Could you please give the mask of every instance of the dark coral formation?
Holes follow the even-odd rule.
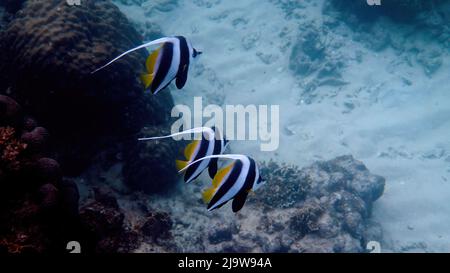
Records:
[[[112,142],[112,137],[107,140],[99,141],[102,136],[114,136],[126,139],[136,133],[145,125],[164,124],[168,118],[168,111],[173,103],[169,92],[163,92],[156,97],[145,95],[143,89],[138,80],[146,56],[143,51],[134,53],[119,61],[107,69],[91,75],[91,71],[120,53],[142,43],[141,38],[118,8],[109,1],[87,1],[79,6],[71,6],[62,1],[36,1],[27,1],[8,26],[1,34],[0,47],[2,54],[0,62],[0,92],[10,94],[31,114],[50,130],[55,138],[59,159],[64,169],[77,174],[89,161],[95,152]]]
[[[124,159],[125,163],[123,169],[124,183],[134,190],[141,190],[147,193],[166,192],[171,189],[179,177],[176,170],[175,162],[176,156],[180,148],[179,142],[169,138],[164,140],[154,141],[139,141],[135,140],[130,142],[128,148],[124,153]],[[169,135],[169,130],[162,130],[154,127],[152,128],[143,128],[140,135],[144,137],[153,136]]]
[[[0,127],[0,150],[1,152],[0,157],[3,168],[11,170],[17,170],[21,168],[20,164],[19,157],[27,147],[27,144],[22,142],[15,138],[15,129],[12,127]]]
[[[21,107],[11,98],[0,95],[0,179],[2,183],[2,188],[0,199],[0,247],[2,251],[19,253],[26,252],[44,252],[60,250],[64,241],[76,234],[75,226],[77,222],[78,202],[78,191],[76,185],[69,181],[63,180],[59,165],[55,160],[48,157],[48,152],[45,148],[45,142],[48,131],[34,123],[30,123],[30,118],[24,117]]]
[[[159,239],[167,239],[171,237],[170,229],[171,229],[173,224],[169,214],[165,212],[149,212],[145,222],[142,227],[141,230],[143,234],[150,237],[155,241]]]
[[[141,38],[124,16],[110,1],[86,1],[80,6],[69,6],[63,1],[35,1],[31,0],[7,16],[12,19],[1,33],[0,48],[4,54],[0,55],[0,93],[6,93],[18,100],[21,106],[9,97],[0,96],[1,157],[0,166],[0,177],[7,187],[2,193],[15,199],[4,198],[2,205],[2,249],[11,252],[35,251],[39,252],[64,251],[66,242],[74,240],[81,242],[83,252],[127,252],[134,248],[141,232],[156,240],[167,237],[171,222],[168,215],[150,212],[144,219],[145,225],[134,228],[128,222],[114,195],[96,187],[95,198],[84,204],[79,213],[78,204],[79,195],[77,185],[63,177],[89,172],[93,168],[109,168],[118,164],[125,164],[124,179],[132,188],[152,192],[167,191],[177,179],[174,161],[177,145],[168,142],[164,145],[137,142],[138,134],[144,125],[149,127],[140,134],[153,134],[161,133],[156,128],[164,127],[169,121],[169,110],[173,104],[170,92],[163,92],[156,97],[146,95],[137,78],[147,55],[142,52],[137,52],[121,60],[110,67],[93,75],[89,73],[123,51],[142,43]],[[89,165],[94,158],[100,158],[98,164]],[[24,111],[34,117],[25,116]]]
[[[114,253],[120,251],[129,251],[130,247],[133,248],[132,245],[136,243],[137,235],[125,227],[124,215],[111,191],[105,188],[94,188],[95,196],[93,200],[91,200],[80,209],[80,215],[81,225],[84,232],[84,236],[81,242],[84,247],[84,252],[89,253]]]
[[[9,13],[15,13],[21,8],[25,1],[26,0],[3,0],[0,4],[0,6],[4,7],[5,10]]]
[[[7,126],[9,125],[15,127],[22,125],[23,119],[22,110],[18,103],[11,98],[7,96],[4,96],[0,95],[0,115],[1,117],[0,122],[0,126]]]
[[[146,207],[144,209],[145,212],[139,215],[138,219],[132,219],[139,223],[133,222],[126,215],[127,211],[122,208],[116,198],[117,194],[104,186],[99,188],[94,188],[94,199],[89,200],[80,210],[80,218],[84,233],[83,242],[86,253],[105,253],[128,252],[134,251],[146,239],[156,243],[161,240],[165,241],[170,240],[171,236],[172,221],[168,213],[151,210]]]

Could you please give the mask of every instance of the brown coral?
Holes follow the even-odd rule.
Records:
[[[3,146],[7,145],[8,142],[14,137],[15,129],[11,127],[0,127],[0,145]]]
[[[75,185],[63,181],[59,165],[56,161],[50,158],[42,157],[46,153],[44,144],[48,134],[45,129],[37,126],[36,122],[30,118],[24,118],[21,112],[21,107],[11,98],[4,96],[0,96],[0,173],[2,188],[0,192],[0,251],[12,253],[37,252],[50,252],[61,245],[61,240],[65,241],[69,237],[73,238],[73,234],[69,234],[73,225],[77,221],[78,205],[78,192]],[[65,249],[58,249],[59,252]]]
[[[27,148],[27,144],[20,141],[14,138],[15,133],[15,129],[11,127],[0,127],[0,142],[1,162],[4,167],[10,170],[16,171],[20,169],[20,162],[18,159],[20,154]]]

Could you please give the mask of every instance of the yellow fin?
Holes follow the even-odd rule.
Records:
[[[205,203],[209,203],[211,200],[216,190],[216,188],[212,187],[209,188],[202,192],[202,198],[204,202]]]
[[[212,182],[212,186],[204,191],[203,190],[202,196],[203,200],[205,203],[209,203],[225,177],[231,170],[234,165],[234,163],[232,163],[227,166],[219,170],[215,176]]]
[[[155,70],[155,67],[157,59],[161,51],[161,47],[159,47],[159,48],[152,52],[148,57],[146,61],[146,68],[149,74],[154,74]]]
[[[225,177],[231,170],[234,165],[234,162],[219,170],[215,176],[212,182],[213,188],[217,188],[223,180]]]
[[[188,165],[188,161],[176,160],[176,167],[178,171],[182,170],[184,168]]]
[[[154,78],[153,74],[142,74],[140,78],[141,78],[142,83],[144,84],[145,88],[148,88],[152,83]]]
[[[194,153],[196,149],[200,142],[201,141],[195,140],[186,146],[186,147],[184,151],[185,158],[188,160],[191,160]]]

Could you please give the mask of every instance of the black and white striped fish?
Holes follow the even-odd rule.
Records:
[[[214,155],[201,158],[193,162],[186,166],[187,169],[192,165],[205,160],[222,158],[234,160],[230,164],[219,170],[212,181],[212,186],[203,192],[203,200],[208,204],[207,209],[210,211],[219,208],[224,205],[233,198],[232,207],[233,212],[238,212],[243,206],[250,191],[254,191],[264,184],[264,180],[261,178],[258,165],[253,158],[243,155],[236,155]]]
[[[191,164],[196,160],[208,156],[222,154],[225,150],[228,142],[216,127],[199,127],[166,136],[146,138],[141,138],[138,140],[142,141],[160,139],[173,137],[185,134],[202,133],[202,137],[198,140],[194,140],[186,146],[184,152],[185,160],[176,160],[176,165],[178,170],[184,169],[187,165],[192,164],[185,171],[184,178],[185,183],[189,183],[197,178],[207,167],[210,177],[212,178],[216,175],[218,168],[218,159],[216,158],[207,159]]]
[[[154,95],[166,87],[175,79],[177,88],[182,89],[187,81],[189,66],[192,63],[193,59],[202,53],[193,48],[190,42],[184,36],[175,36],[173,37],[164,37],[144,44],[129,50],[123,53],[103,66],[90,73],[92,74],[105,68],[119,59],[128,54],[137,50],[160,44],[159,48],[150,53],[145,64],[146,72],[141,75],[141,79],[146,89],[149,88]]]

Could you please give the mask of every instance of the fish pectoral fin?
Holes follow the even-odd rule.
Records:
[[[189,163],[188,161],[176,160],[176,165],[177,171],[179,171],[185,168]]]
[[[150,88],[148,87],[152,84],[154,77],[154,75],[152,74],[144,74],[146,73],[142,74],[140,78],[141,78],[142,83],[144,84],[145,88]]]

